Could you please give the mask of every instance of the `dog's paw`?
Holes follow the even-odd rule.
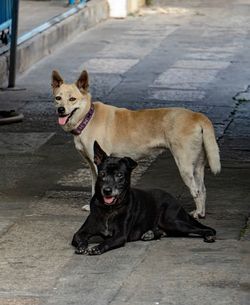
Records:
[[[201,213],[196,210],[195,210],[191,212],[190,213],[190,214],[193,218],[198,219],[204,219],[205,218],[205,214]]]
[[[83,205],[81,209],[84,211],[88,211],[89,213],[90,209],[90,205],[84,205],[84,207]]]
[[[89,255],[101,255],[102,253],[102,252],[99,247],[100,246],[95,246],[91,248],[89,248],[87,249],[86,254]]]
[[[205,236],[204,238],[204,242],[211,243],[215,242],[216,238],[216,236],[212,235],[208,236]]]
[[[75,254],[82,255],[87,254],[87,250],[89,250],[85,247],[79,247],[75,250]]]
[[[145,241],[149,241],[154,239],[155,238],[154,233],[152,230],[150,230],[146,232],[141,236],[141,240]]]

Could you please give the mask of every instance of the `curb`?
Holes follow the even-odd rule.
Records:
[[[52,26],[48,29],[38,34],[34,37],[19,45],[17,49],[16,73],[22,73],[45,56],[49,55],[52,51],[62,44],[69,40],[72,36],[72,34],[76,35],[87,29],[88,29],[109,18],[109,6],[107,0],[92,0],[86,3],[84,7],[71,16]],[[8,77],[9,55],[9,51],[0,56],[0,84],[1,86],[6,82]]]

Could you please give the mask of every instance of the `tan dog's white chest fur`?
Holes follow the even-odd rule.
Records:
[[[150,155],[156,150],[164,150],[168,147],[173,155],[184,183],[188,186],[196,204],[196,210],[192,212],[194,217],[205,217],[205,207],[206,191],[204,183],[204,169],[207,159],[213,173],[217,174],[220,170],[220,162],[219,151],[211,121],[203,114],[194,112],[183,108],[170,108],[148,109],[134,111],[123,108],[119,108],[99,102],[94,102],[94,114],[80,134],[74,136],[74,140],[76,148],[88,162],[90,166],[92,174],[92,191],[94,191],[94,185],[96,178],[96,170],[94,162],[93,146],[95,139],[107,154],[119,157],[127,156],[137,159]],[[75,84],[64,84],[64,83],[58,72],[54,71],[52,75],[52,85],[57,109],[60,116],[59,121],[65,131],[70,132],[76,128],[86,116],[91,106],[91,97],[88,91],[88,76],[86,71],[83,72]],[[63,108],[65,111],[62,115]]]

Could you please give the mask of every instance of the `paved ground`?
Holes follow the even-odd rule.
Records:
[[[37,64],[18,80],[18,86],[27,89],[19,92],[0,92],[1,108],[14,108],[25,113],[24,123],[0,127],[0,153],[1,157],[0,204],[0,243],[1,259],[0,304],[58,304],[101,304],[153,304],[182,305],[207,304],[226,305],[250,304],[250,255],[248,218],[249,214],[250,142],[250,72],[249,38],[250,4],[248,0],[228,1],[159,1],[169,5],[162,9],[143,11],[142,16],[132,16],[125,20],[110,20],[74,38],[70,43]],[[74,81],[83,68],[88,68],[91,78],[91,89],[94,99],[100,99],[114,105],[135,108],[171,106],[182,106],[206,113],[214,122],[221,149],[223,170],[219,176],[213,177],[207,169],[206,180],[208,194],[207,205],[207,217],[203,222],[214,227],[218,232],[218,241],[213,244],[204,244],[200,239],[188,238],[164,239],[160,241],[128,243],[125,247],[97,257],[76,256],[70,245],[71,237],[88,214],[80,209],[90,196],[90,182],[88,169],[74,149],[71,135],[66,135],[57,125],[50,92],[50,73],[53,68],[59,69],[68,81]],[[140,187],[156,186],[167,190],[179,198],[188,211],[194,207],[191,198],[182,182],[170,155],[165,154],[142,161],[132,181]]]
[[[64,0],[37,1],[27,0],[20,0],[19,19],[19,27],[18,29],[19,35],[23,34],[42,24],[52,18],[69,10],[68,1]]]

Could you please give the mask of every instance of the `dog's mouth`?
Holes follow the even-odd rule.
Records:
[[[72,112],[66,115],[59,115],[58,120],[59,125],[64,126],[62,125],[66,125],[69,120],[73,115],[78,108],[75,108]]]
[[[117,200],[117,196],[103,196],[104,203],[107,205],[113,205],[115,204]]]

